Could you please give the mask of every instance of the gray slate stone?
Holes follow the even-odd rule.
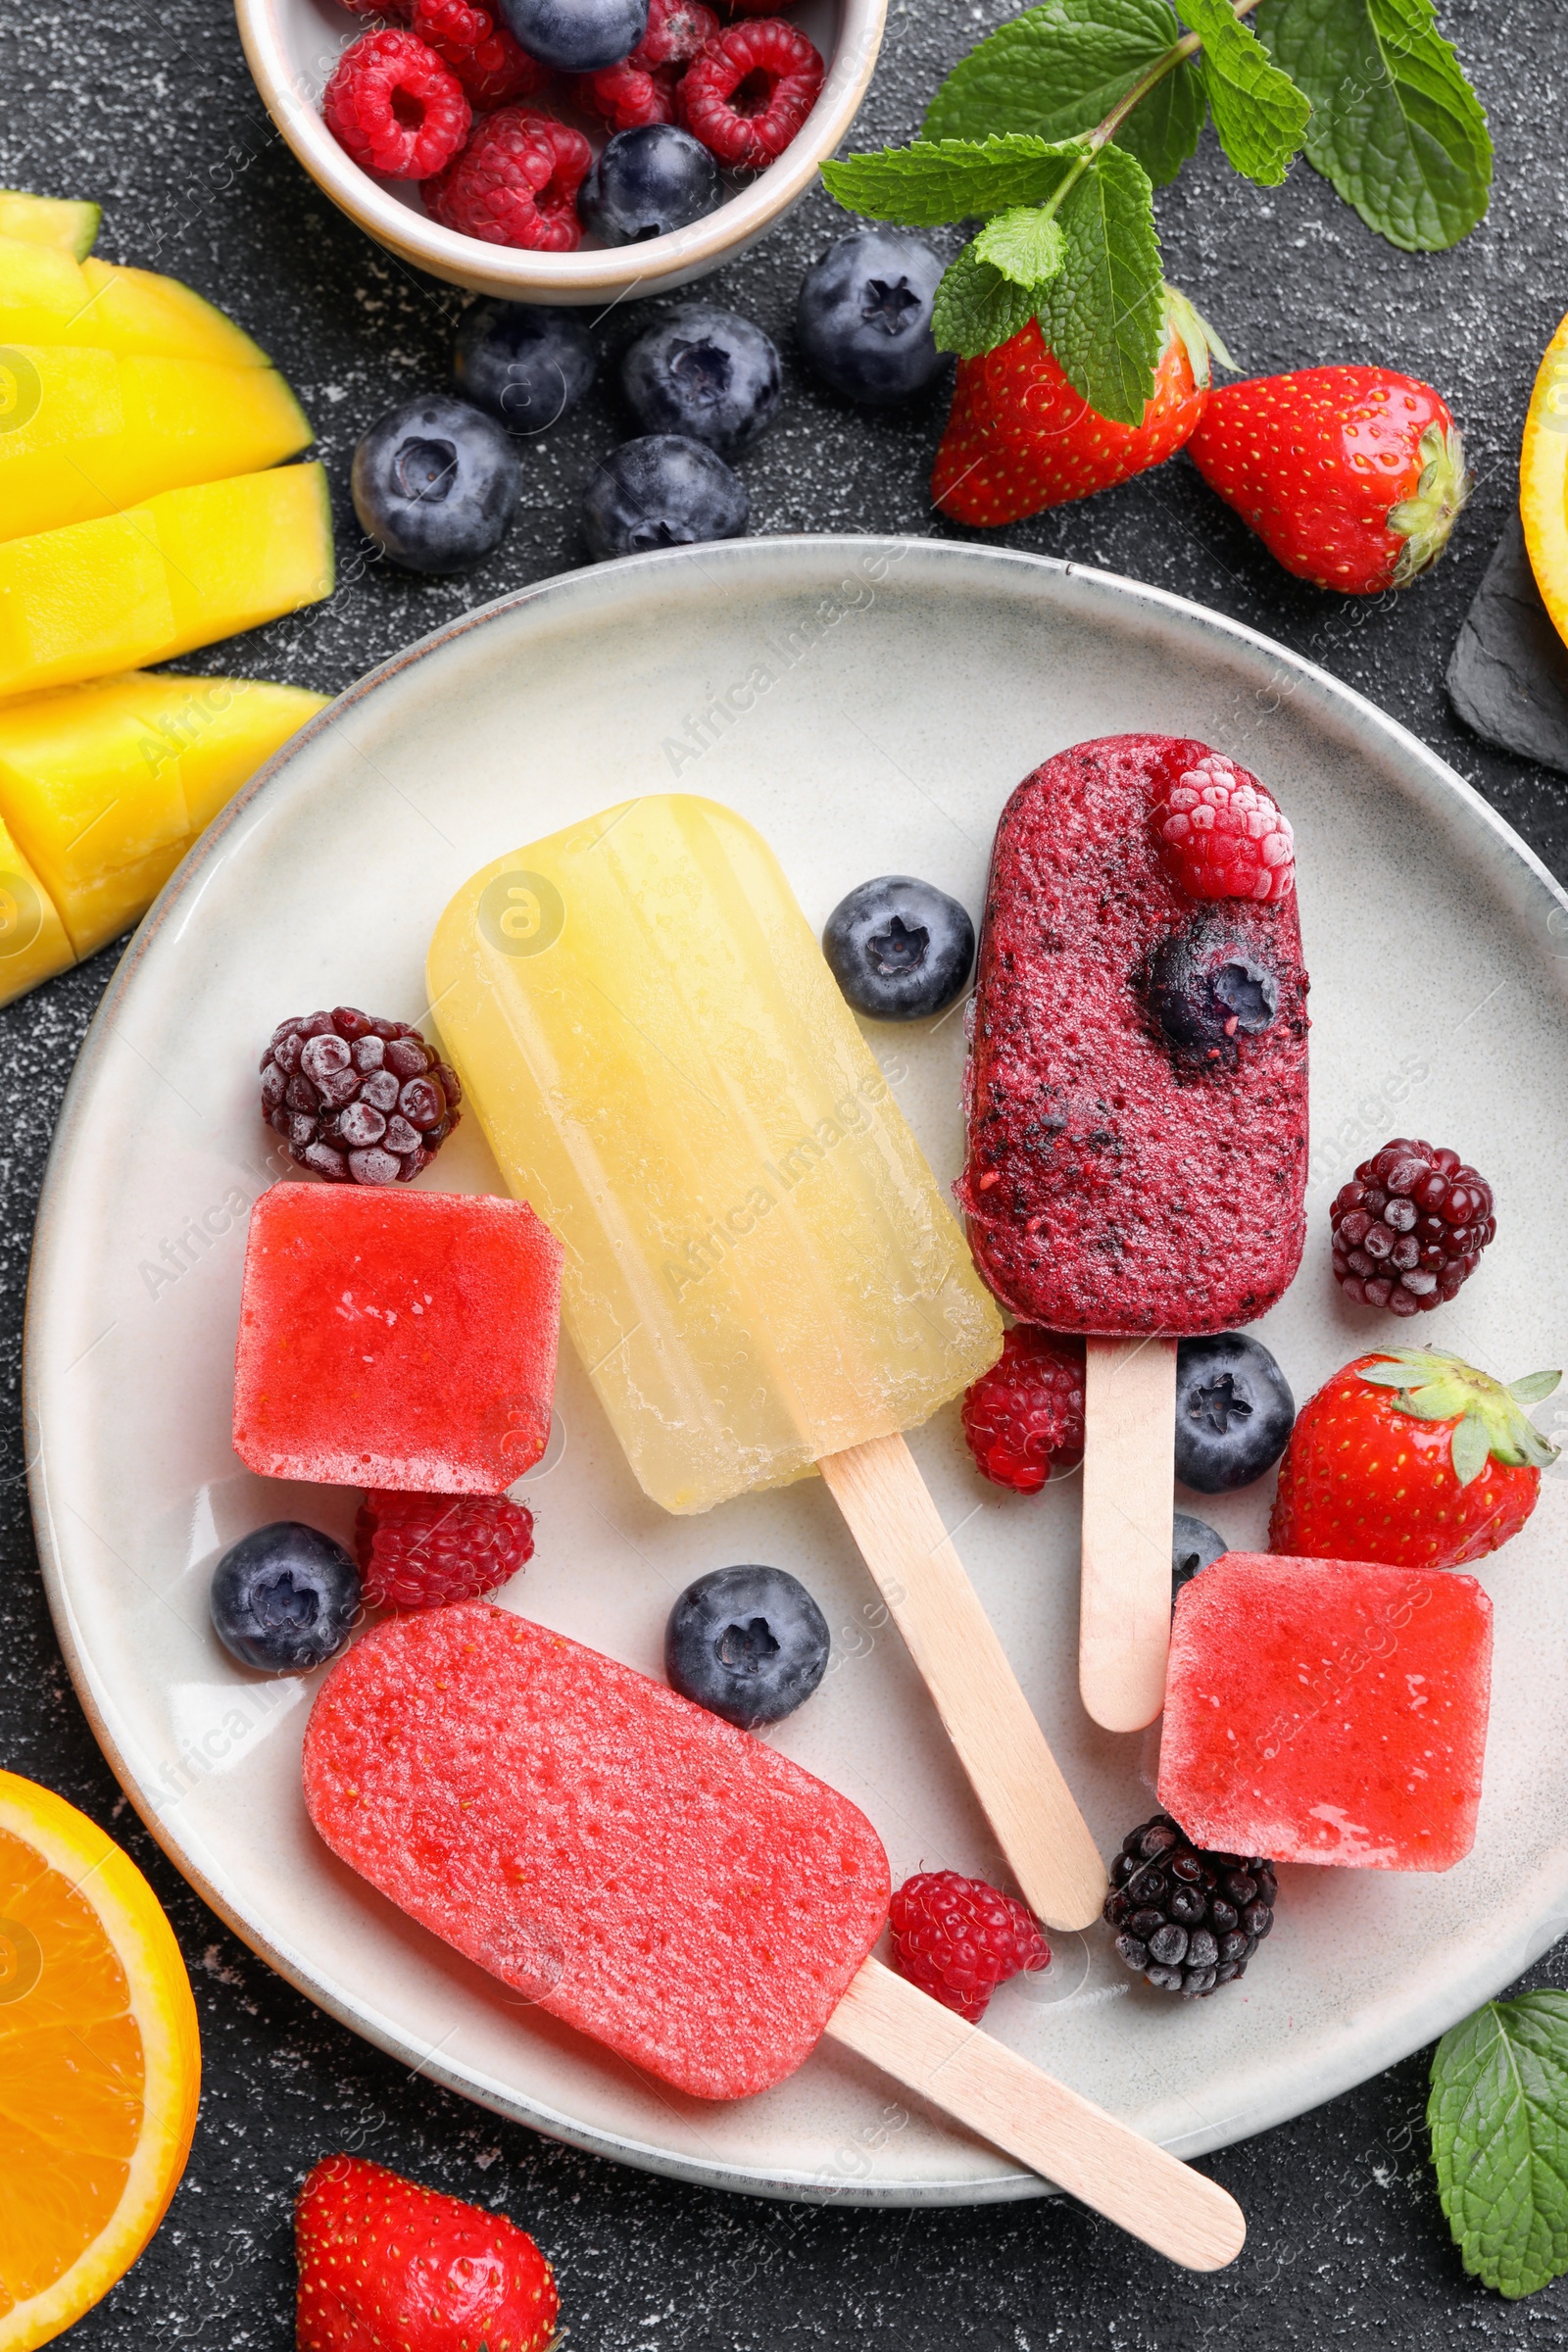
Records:
[[[1568,650],[1544,607],[1531,567],[1519,514],[1515,511],[1501,536],[1458,636],[1446,674],[1447,693],[1459,717],[1485,740],[1519,756],[1568,774]]]

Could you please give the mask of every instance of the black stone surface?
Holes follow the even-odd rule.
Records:
[[[1496,748],[1568,775],[1568,651],[1544,606],[1531,566],[1518,513],[1506,524],[1456,641],[1446,677],[1450,701],[1467,726]]]
[[[573,2343],[587,2352],[778,2352],[816,2345],[910,2352],[1221,2352],[1224,2347],[1532,2347],[1568,2344],[1568,2282],[1509,2306],[1465,2279],[1440,2215],[1425,2156],[1421,2056],[1317,2112],[1209,2161],[1250,2214],[1250,2246],[1231,2271],[1206,2280],[1180,2274],[1085,2214],[1057,2204],[895,2215],[760,2204],[668,2185],[578,2156],[430,2087],[319,2016],[230,1937],[164,1861],[116,1788],[70,1691],[37,1579],[23,1484],[17,1367],[30,1217],[69,1065],[115,959],[112,951],[0,1014],[0,1762],[59,1788],[123,1838],[168,1904],[191,1966],[206,2038],[207,2090],[192,2163],[164,2230],[140,2264],[70,2338],[86,2352],[196,2347],[275,2352],[292,2343],[290,2199],[317,2155],[348,2146],[514,2215],[558,2263]],[[1492,218],[1453,254],[1411,258],[1378,242],[1304,165],[1273,193],[1237,180],[1209,142],[1159,207],[1168,266],[1252,373],[1341,359],[1382,359],[1438,383],[1468,429],[1479,488],[1439,569],[1402,595],[1344,602],[1289,579],[1181,460],[1113,493],[1008,530],[1005,540],[1156,582],[1239,617],[1306,654],[1391,710],[1469,777],[1557,871],[1568,870],[1568,794],[1556,776],[1481,744],[1454,720],[1443,690],[1447,656],[1515,496],[1517,443],[1534,367],[1568,298],[1561,156],[1568,19],[1552,0],[1440,0],[1440,14],[1491,110],[1499,165]],[[394,401],[440,383],[461,299],[385,257],[315,193],[256,100],[223,0],[122,0],[97,7],[6,0],[0,11],[0,182],[103,199],[105,256],[172,270],[226,307],[276,354],[318,423],[343,533],[343,584],[329,605],[183,664],[333,688],[461,609],[581,561],[575,503],[593,458],[629,429],[608,366],[592,400],[551,437],[524,447],[524,507],[511,540],[470,582],[423,583],[366,560],[346,499],[355,437]],[[820,193],[758,250],[703,289],[762,321],[785,348],[786,403],[777,426],[743,462],[757,530],[938,530],[924,487],[945,403],[869,417],[812,387],[791,350],[789,322],[803,266],[843,223]],[[1008,10],[997,0],[893,0],[887,47],[856,144],[908,136],[941,72]],[[651,314],[633,307],[598,328],[612,359]],[[1561,1948],[1531,1981],[1568,1984]]]

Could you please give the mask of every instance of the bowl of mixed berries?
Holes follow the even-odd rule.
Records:
[[[364,230],[407,262],[452,283],[517,303],[608,303],[632,290],[651,295],[693,281],[748,247],[807,191],[851,125],[872,74],[888,0],[236,0],[248,62],[272,119],[310,174]]]

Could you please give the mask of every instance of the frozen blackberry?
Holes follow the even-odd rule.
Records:
[[[1394,1139],[1362,1164],[1336,1197],[1330,1213],[1334,1279],[1351,1299],[1407,1317],[1452,1299],[1496,1233],[1492,1188],[1455,1151],[1434,1148],[1424,1140]]]
[[[1111,1889],[1102,1915],[1115,1933],[1115,1948],[1125,1964],[1158,1989],[1191,1997],[1207,1995],[1243,1974],[1257,1945],[1272,1928],[1277,1891],[1274,1864],[1266,1859],[1204,1851],[1194,1846],[1171,1817],[1161,1812],[1129,1833],[1110,1868]]]
[[[456,1075],[412,1024],[368,1016],[356,1008],[343,1006],[285,1020],[276,1028],[261,1063],[262,1115],[285,1139],[294,1161],[331,1181],[377,1185],[413,1179],[431,1159],[459,1120],[461,1088]]]

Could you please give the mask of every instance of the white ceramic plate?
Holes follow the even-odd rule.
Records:
[[[427,2076],[586,2148],[679,2177],[760,2192],[907,2204],[1017,2198],[1042,2185],[827,2048],[774,2092],[725,2107],[680,2099],[510,1996],[339,1867],[307,1826],[297,1770],[312,1683],[246,1676],[207,1628],[207,1579],[220,1551],[251,1525],[295,1514],[346,1532],[353,1495],[256,1480],[229,1447],[231,1361],[248,1202],[282,1169],[256,1110],[256,1060],[279,1016],[341,1001],[419,1019],[425,941],[450,893],[478,864],[629,794],[681,784],[738,807],[772,840],[814,925],[854,882],[892,869],[928,876],[979,910],[992,827],[1011,786],[1047,754],[1083,737],[1139,727],[1202,737],[1262,773],[1295,821],[1314,1011],[1311,1238],[1301,1275],[1263,1330],[1302,1398],[1371,1338],[1432,1338],[1509,1377],[1563,1360],[1568,1250],[1561,1170],[1568,1161],[1568,901],[1465,783],[1349,690],[1251,633],[1153,589],[1056,563],[951,544],[843,539],[735,541],[582,570],[470,615],[388,665],[319,717],[204,838],[136,936],[86,1043],[56,1140],[35,1250],[27,1346],[37,1528],[58,1627],[85,1709],[127,1792],[177,1865],[244,1938],[322,2007]],[[1325,2099],[1412,2049],[1493,1993],[1568,1926],[1568,1588],[1560,1573],[1568,1486],[1550,1476],[1531,1528],[1481,1571],[1497,1606],[1494,1704],[1477,1850],[1446,1877],[1286,1869],[1277,1930],[1242,1984],[1209,2001],[1179,2005],[1132,1982],[1099,1931],[1061,1937],[1051,1973],[998,1993],[987,2024],[1002,2037],[1185,2155],[1215,2147]],[[901,1878],[920,1865],[1000,1870],[925,1697],[824,1492],[814,1482],[690,1520],[665,1518],[635,1488],[575,1362],[564,1362],[552,1448],[525,1488],[537,1513],[538,1554],[507,1603],[657,1674],[668,1605],[691,1577],[733,1560],[778,1561],[820,1595],[837,1636],[829,1677],[777,1742],[867,1809]],[[1077,1484],[1026,1501],[981,1484],[951,1407],[913,1440],[918,1458],[1105,1852],[1152,1809],[1150,1741],[1097,1732],[1075,1694]],[[1501,1231],[1457,1302],[1399,1332],[1341,1299],[1327,1269],[1326,1202],[1355,1160],[1399,1131],[1456,1145],[1494,1178]],[[961,1019],[872,1033],[875,1051],[942,1176],[958,1168]],[[421,1181],[445,1189],[502,1189],[471,1118]],[[1271,1481],[1209,1511],[1234,1544],[1261,1542]]]

